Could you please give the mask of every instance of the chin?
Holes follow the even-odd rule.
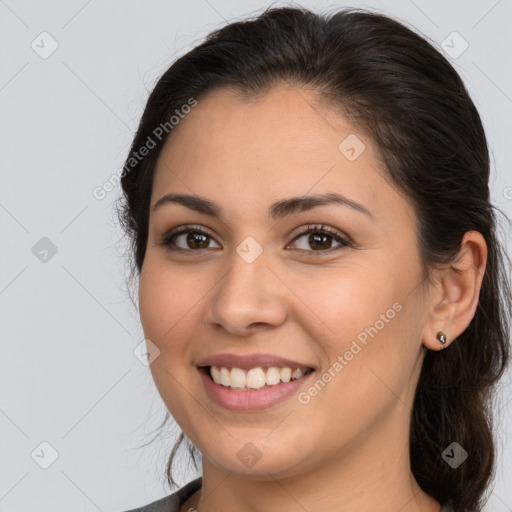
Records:
[[[224,445],[220,443],[215,445],[217,449],[207,450],[208,456],[203,451],[203,463],[207,459],[214,465],[228,472],[232,472],[254,480],[269,480],[270,477],[279,479],[293,476],[302,473],[306,468],[302,467],[306,458],[305,453],[299,453],[294,446],[284,447],[276,436],[275,443],[269,443],[268,438],[265,443],[264,437],[268,435],[268,430],[262,437],[260,443],[252,437],[248,435],[245,441],[238,437],[239,441],[231,441]]]

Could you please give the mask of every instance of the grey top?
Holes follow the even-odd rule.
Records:
[[[184,486],[174,493],[151,503],[140,508],[134,509],[126,512],[179,512],[181,507],[189,497],[197,491],[202,486],[202,477],[200,477],[188,483]]]
[[[180,512],[181,507],[189,497],[197,491],[202,486],[202,477],[200,477],[188,483],[184,486],[174,493],[140,508],[134,509],[126,512]],[[444,504],[439,512],[454,512],[453,508],[447,504]]]

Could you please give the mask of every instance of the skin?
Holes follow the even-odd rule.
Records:
[[[422,491],[412,475],[409,462],[409,426],[414,394],[426,350],[443,349],[435,334],[442,329],[448,337],[447,346],[466,329],[475,313],[487,255],[485,240],[476,232],[466,232],[458,260],[424,279],[417,245],[416,214],[409,199],[389,181],[372,140],[331,109],[320,106],[313,91],[283,84],[248,102],[226,88],[206,95],[173,131],[158,159],[150,206],[167,193],[196,194],[216,203],[223,209],[220,220],[170,202],[151,212],[146,254],[140,277],[139,306],[144,333],[161,351],[150,367],[161,397],[181,428],[203,455],[203,486],[180,509],[184,512],[192,507],[202,512],[225,511],[366,511],[378,509],[383,512],[440,511],[440,503]],[[317,368],[315,377],[299,391],[305,391],[343,355],[362,331],[371,326],[397,302],[403,307],[322,389],[304,405],[294,395],[275,406],[255,412],[232,412],[209,399],[195,365],[199,358],[220,353],[253,354],[261,351],[307,363]],[[334,191],[368,208],[372,218],[348,206],[328,205],[292,214],[276,222],[267,216],[267,208],[273,202],[290,197]],[[158,244],[171,229],[188,224],[200,225],[212,233],[203,246],[186,243],[186,235],[174,241],[181,253]],[[320,242],[320,247],[308,242],[308,234],[295,236],[297,229],[308,224],[325,224],[352,238],[353,246],[344,247],[332,237]],[[337,147],[349,134],[355,134],[367,148],[352,162]],[[264,250],[250,265],[235,250],[250,235]],[[256,445],[262,456],[250,469],[236,455],[248,441]]]

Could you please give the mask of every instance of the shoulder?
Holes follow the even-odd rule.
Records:
[[[137,509],[133,509],[125,512],[178,512],[182,504],[194,493],[202,486],[202,477],[200,477],[188,483],[184,486],[174,493]]]

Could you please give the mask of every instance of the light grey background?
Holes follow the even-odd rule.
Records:
[[[120,193],[119,186],[100,201],[92,193],[122,167],[148,94],[157,79],[176,57],[188,50],[210,31],[229,21],[260,12],[271,3],[261,0],[119,1],[79,0],[55,2],[0,0],[0,101],[1,179],[0,198],[1,242],[0,298],[2,353],[0,360],[0,511],[123,511],[170,494],[163,477],[165,462],[175,434],[142,449],[164,417],[165,408],[155,388],[149,371],[132,352],[144,340],[136,308],[130,301],[125,284],[127,274],[122,237],[112,206]],[[462,50],[464,41],[451,33],[456,32],[470,45],[460,56],[449,57],[463,77],[482,116],[493,155],[492,186],[495,204],[512,217],[512,134],[511,0],[461,1],[394,0],[364,2],[305,1],[300,3],[319,11],[347,6],[375,8],[409,23],[440,46],[447,40],[453,53]],[[497,406],[500,437],[497,483],[486,510],[494,512],[512,511],[511,388],[508,374]],[[178,475],[181,485],[197,475],[185,467]],[[47,237],[58,251],[44,253],[48,243],[41,238]],[[53,450],[59,455],[46,470],[39,466],[51,463]],[[51,56],[47,54],[55,40],[59,47]]]

